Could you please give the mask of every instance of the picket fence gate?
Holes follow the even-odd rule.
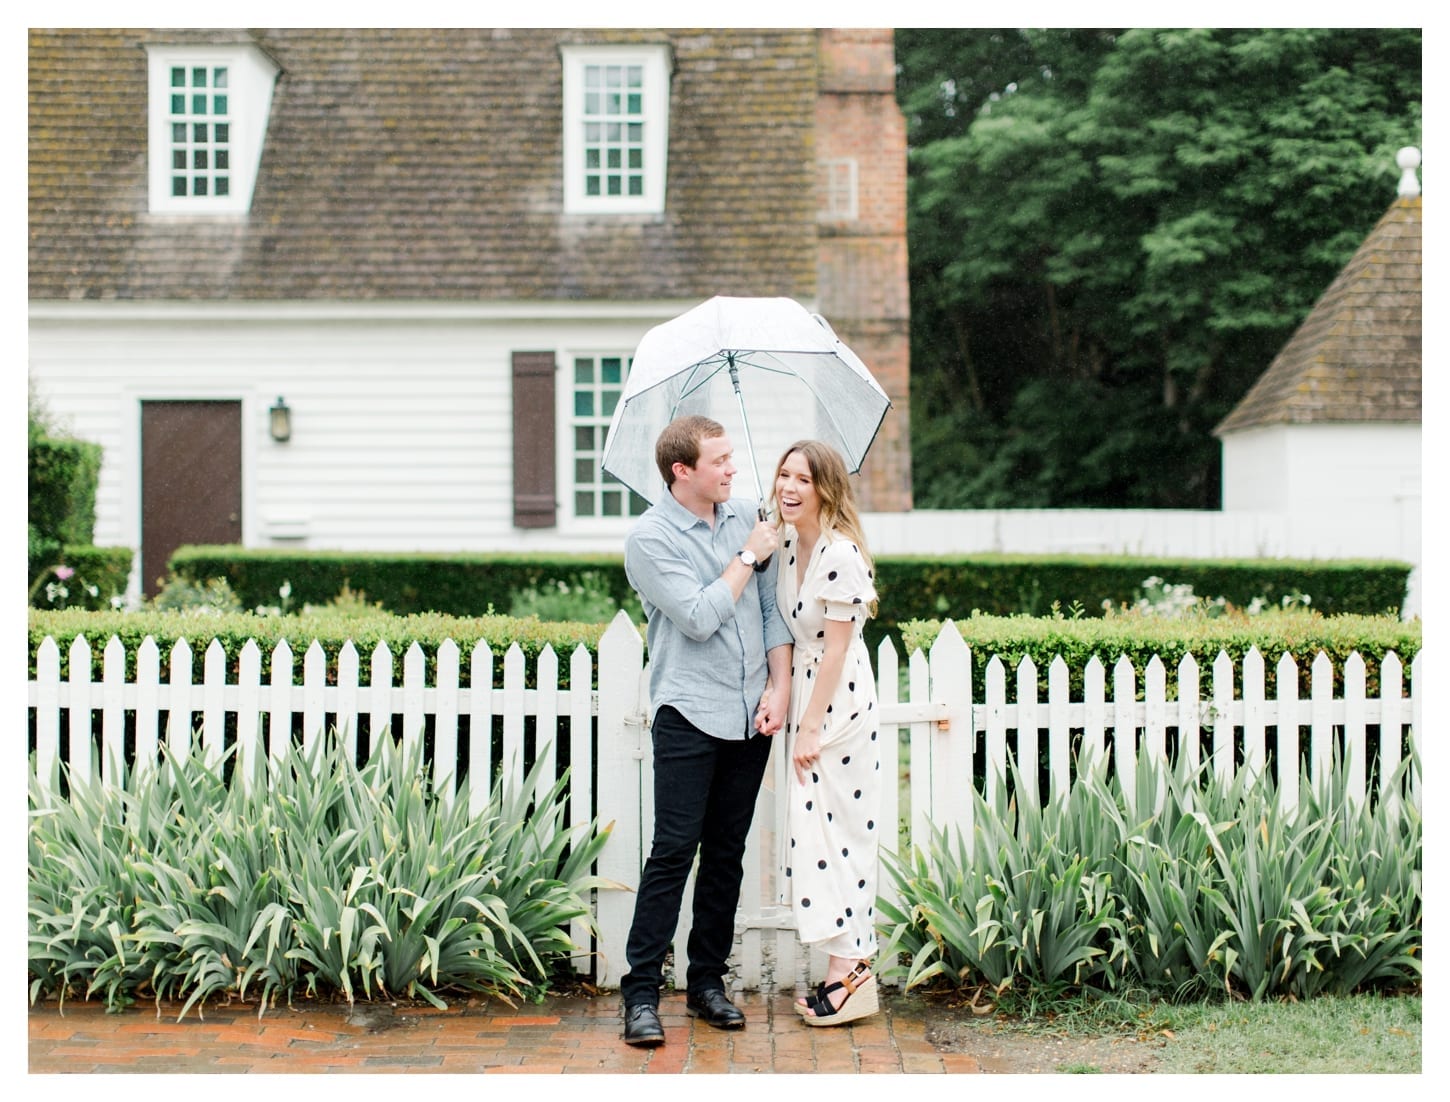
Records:
[[[359,684],[360,657],[350,641],[341,648],[332,685],[324,652],[315,639],[304,653],[299,683],[289,642],[276,645],[267,684],[255,640],[243,646],[236,682],[228,682],[225,650],[215,638],[205,649],[201,681],[194,680],[194,652],[184,639],[174,644],[163,681],[160,650],[149,636],[137,649],[129,681],[125,645],[114,635],[104,646],[101,681],[91,681],[91,644],[78,635],[70,647],[69,676],[62,681],[59,646],[49,637],[36,649],[36,679],[28,683],[36,777],[46,798],[60,799],[62,756],[68,783],[123,784],[128,771],[155,767],[161,742],[183,757],[199,736],[205,761],[216,762],[227,752],[230,717],[242,783],[251,783],[258,754],[278,760],[299,726],[304,749],[333,729],[355,755],[391,735],[398,715],[405,743],[433,726],[432,776],[445,799],[466,798],[475,813],[487,804],[491,779],[518,788],[535,753],[545,761],[537,782],[544,791],[554,782],[553,755],[567,745],[572,826],[609,825],[611,832],[596,871],[620,887],[596,892],[597,937],[575,922],[575,943],[590,950],[575,965],[609,987],[621,977],[634,891],[649,845],[653,811],[647,667],[638,630],[621,612],[600,639],[597,665],[582,645],[569,656],[568,688],[559,687],[559,657],[547,646],[536,659],[534,688],[527,688],[524,652],[514,643],[502,657],[502,686],[479,691],[459,683],[463,652],[453,640],[439,645],[434,684],[425,684],[425,656],[416,642],[402,655],[402,684],[393,684],[394,655],[381,643],[372,651],[369,684]],[[899,786],[884,784],[879,821],[906,824],[897,845],[925,845],[932,828],[972,833],[974,776],[990,803],[1008,781],[1008,755],[1034,762],[1046,733],[1048,799],[1067,794],[1080,761],[1102,760],[1107,749],[1125,792],[1134,792],[1137,753],[1174,754],[1194,766],[1207,759],[1218,776],[1267,769],[1266,729],[1275,729],[1274,762],[1306,764],[1316,784],[1340,768],[1351,796],[1422,806],[1419,771],[1394,786],[1403,743],[1419,751],[1422,651],[1412,662],[1408,696],[1399,657],[1390,652],[1379,666],[1379,696],[1366,696],[1366,664],[1356,652],[1343,664],[1343,695],[1334,695],[1335,669],[1323,651],[1312,662],[1308,699],[1298,695],[1298,666],[1287,653],[1276,663],[1276,695],[1265,695],[1265,659],[1252,649],[1239,669],[1223,651],[1210,666],[1211,691],[1201,694],[1199,664],[1189,655],[1177,667],[1178,699],[1166,697],[1166,666],[1154,655],[1143,672],[1141,700],[1137,672],[1125,657],[1109,669],[1095,656],[1084,666],[1082,699],[1069,699],[1070,669],[1059,655],[1048,665],[1046,701],[1039,699],[1037,666],[1028,658],[1017,667],[1015,700],[1008,702],[1006,665],[996,656],[988,664],[981,694],[975,693],[970,651],[954,623],[947,622],[927,653],[917,650],[908,659],[903,700],[898,653],[888,638],[876,651],[883,776],[899,777],[904,751],[910,763],[904,820]],[[733,980],[745,989],[790,988],[819,980],[826,961],[797,942],[775,841],[783,824],[788,759],[773,753],[747,848]],[[495,653],[484,640],[470,649],[468,685],[494,685]],[[1377,792],[1368,789],[1369,729],[1377,728]],[[676,937],[676,958],[682,960],[689,924],[689,885]],[[535,732],[558,731],[556,740],[526,740],[526,717],[535,717]],[[1285,783],[1280,798],[1292,809],[1299,786]],[[492,759],[494,732],[501,727],[501,759]],[[891,884],[883,869],[879,890],[890,900]],[[467,772],[459,770],[459,749],[467,751]]]

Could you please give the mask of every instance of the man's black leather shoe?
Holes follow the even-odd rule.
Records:
[[[746,1022],[745,1015],[731,1003],[722,989],[710,989],[699,993],[688,993],[686,1000],[686,1008],[688,1014],[704,1019],[706,1023],[716,1028],[728,1030],[742,1029]]]
[[[656,1046],[664,1043],[665,1035],[656,1008],[648,1004],[637,1004],[626,1008],[623,1038],[626,1044],[641,1046]]]

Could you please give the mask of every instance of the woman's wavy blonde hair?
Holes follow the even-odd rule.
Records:
[[[770,497],[770,508],[777,515],[777,527],[783,527],[785,521],[780,517],[774,482],[785,461],[795,452],[805,457],[820,503],[820,516],[822,529],[831,529],[849,538],[857,547],[874,582],[874,563],[866,542],[849,475],[844,461],[836,449],[823,441],[807,439],[795,442],[783,452],[774,469]],[[875,617],[877,609],[877,600],[868,604],[868,614]]]

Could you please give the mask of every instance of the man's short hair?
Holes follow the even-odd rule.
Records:
[[[664,428],[657,439],[655,455],[658,468],[667,487],[672,486],[675,479],[673,467],[676,462],[692,468],[698,463],[702,439],[724,436],[725,427],[713,419],[700,415],[685,415],[675,419]]]

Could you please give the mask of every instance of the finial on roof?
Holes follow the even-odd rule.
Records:
[[[1416,147],[1404,147],[1399,150],[1396,156],[1396,161],[1402,172],[1397,191],[1400,197],[1417,197],[1421,192],[1420,184],[1415,170],[1421,163],[1421,153]]]

